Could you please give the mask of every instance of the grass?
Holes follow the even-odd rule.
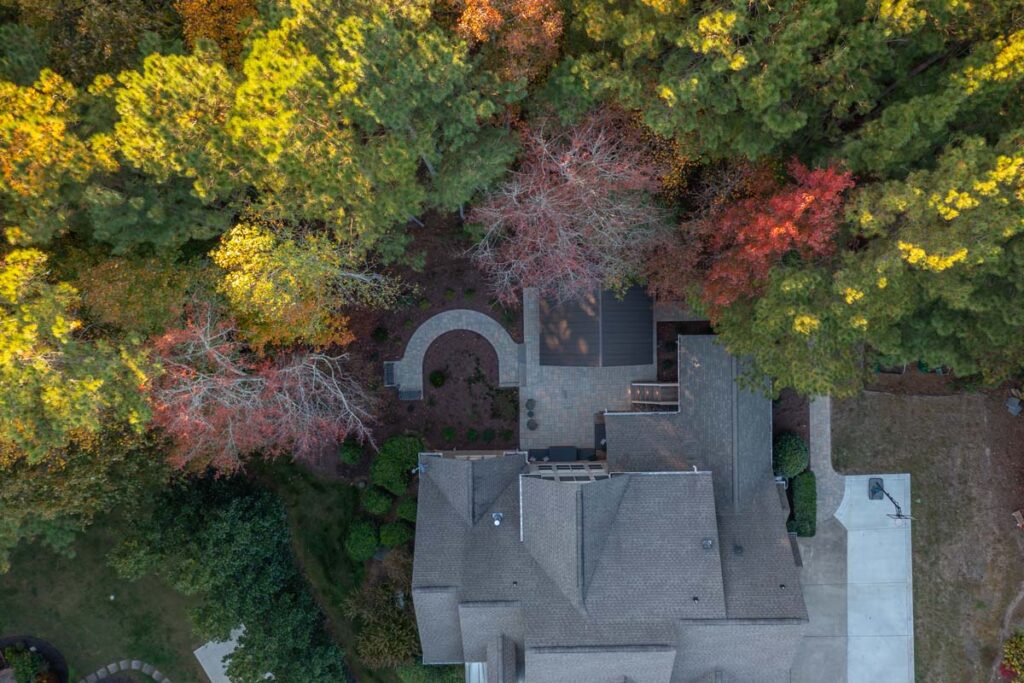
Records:
[[[1006,395],[984,394],[941,396],[910,396],[869,393],[852,400],[833,403],[833,458],[836,468],[845,473],[910,472],[912,489],[915,650],[916,677],[920,681],[986,681],[1000,652],[1004,613],[1024,581],[1019,530],[1015,529],[1010,513],[1023,505],[1020,482],[1024,473],[1019,454],[1024,438],[1024,420],[1010,416],[1001,403]],[[1010,625],[1021,625],[1021,614],[1011,616]]]
[[[106,555],[118,542],[118,523],[111,518],[99,521],[79,538],[74,545],[75,558],[60,556],[36,544],[24,545],[14,553],[11,572],[0,576],[0,633],[7,635],[35,635],[51,642],[67,657],[72,682],[113,661],[139,659],[152,664],[177,683],[197,683],[206,680],[192,653],[201,643],[194,638],[186,611],[191,602],[158,579],[148,577],[135,582],[123,581],[106,563]]]
[[[347,595],[361,584],[364,569],[349,558],[344,547],[350,523],[358,518],[358,490],[346,483],[323,481],[297,466],[279,461],[260,465],[258,477],[279,494],[287,508],[292,528],[294,551],[330,624],[331,631],[346,653],[347,659],[360,683],[400,683],[394,672],[365,669],[354,657],[355,630],[351,621],[346,617],[342,606]]]

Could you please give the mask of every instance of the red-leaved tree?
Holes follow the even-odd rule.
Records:
[[[344,369],[346,357],[301,351],[262,362],[247,353],[232,320],[220,317],[209,304],[194,304],[183,328],[168,331],[154,342],[155,355],[165,371],[152,392],[154,420],[171,438],[174,444],[169,460],[177,467],[199,469],[210,466],[223,473],[238,470],[246,456],[257,453],[270,457],[287,453],[303,459],[350,436],[360,441],[371,441],[369,426],[373,421],[374,400]]]
[[[651,291],[660,298],[668,298],[689,292],[691,287],[697,287],[711,317],[738,299],[756,296],[767,281],[769,270],[787,253],[794,252],[808,260],[826,257],[836,250],[836,237],[843,211],[843,192],[854,185],[852,175],[833,166],[810,170],[795,159],[788,167],[792,180],[780,185],[755,166],[737,168],[746,197],[723,204],[716,204],[681,226],[674,236],[654,242],[648,253],[647,270]]]
[[[523,288],[537,287],[544,296],[569,300],[596,288],[623,282],[640,271],[644,244],[663,227],[664,214],[650,195],[657,191],[662,170],[644,154],[644,145],[630,121],[622,114],[605,108],[586,117],[580,124],[566,128],[550,120],[538,122],[521,131],[523,153],[518,169],[469,214],[469,222],[483,226],[483,237],[470,252],[474,262],[486,273],[497,296],[508,303],[517,300]]]

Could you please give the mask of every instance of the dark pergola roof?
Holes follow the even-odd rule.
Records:
[[[591,293],[578,300],[563,302],[540,300],[540,364],[550,366],[614,366],[647,365],[653,363],[654,337],[653,302],[641,287],[635,286],[626,291],[621,297],[609,291]]]

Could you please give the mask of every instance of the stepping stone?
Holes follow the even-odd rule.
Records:
[[[85,683],[94,683],[98,680],[97,676],[94,672],[93,674],[90,674],[84,679]]]
[[[151,676],[155,670],[153,666],[149,664],[144,664],[142,667],[142,671],[146,676]]]
[[[142,667],[142,662],[138,660],[133,660],[130,665],[132,670],[140,670]]]
[[[106,668],[110,674],[116,673],[119,669],[118,670],[118,665],[115,663],[110,663],[112,664],[108,664]]]
[[[121,660],[118,664],[120,671],[128,671],[130,668],[130,664],[129,660]]]
[[[108,671],[104,668],[97,671],[96,674],[99,680],[105,679],[109,677],[109,675]]]
[[[152,675],[153,679],[158,683],[162,683],[162,681],[164,681],[165,676],[159,671],[155,671]]]

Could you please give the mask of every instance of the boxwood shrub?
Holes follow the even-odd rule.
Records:
[[[397,521],[386,524],[381,528],[380,539],[382,544],[389,547],[393,547],[403,545],[413,539],[413,531],[409,525],[401,521]]]
[[[377,532],[373,524],[367,521],[355,522],[351,527],[345,542],[345,549],[349,556],[356,562],[364,562],[373,556],[378,546],[378,539]]]
[[[776,475],[792,479],[807,469],[809,465],[809,450],[805,441],[800,436],[787,432],[779,435],[775,440],[773,446],[773,468]]]
[[[385,491],[377,487],[369,487],[363,491],[361,498],[361,504],[363,509],[370,514],[377,516],[384,516],[390,511],[393,499],[391,495]]]
[[[359,444],[352,441],[346,441],[340,446],[339,453],[339,458],[342,463],[349,465],[356,465],[361,461],[363,454],[363,449]]]
[[[401,500],[398,504],[396,511],[398,517],[406,520],[415,523],[417,512],[417,499],[409,497]]]
[[[816,530],[816,480],[813,472],[808,471],[798,475],[792,481],[792,494],[793,516],[787,525],[788,531],[795,531],[799,537],[813,537]]]
[[[401,496],[408,486],[410,478],[410,471],[416,467],[419,453],[423,450],[423,444],[419,437],[413,436],[394,436],[385,441],[371,467],[371,479],[373,483],[386,489],[397,496]]]

